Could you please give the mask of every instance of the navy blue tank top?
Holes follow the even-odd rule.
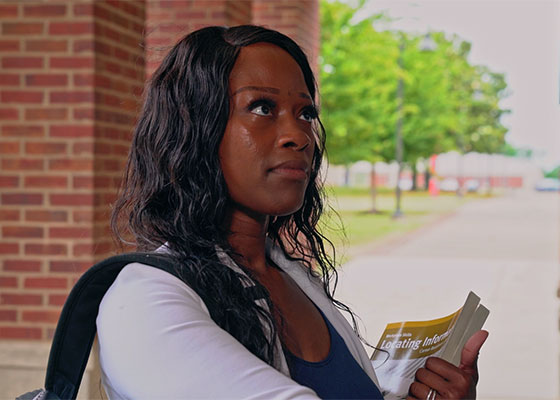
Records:
[[[321,314],[328,328],[330,336],[330,348],[329,353],[325,359],[319,362],[308,362],[294,355],[285,348],[284,351],[292,379],[298,383],[314,390],[321,399],[384,399],[378,388],[353,357],[342,338],[321,311],[317,308]]]

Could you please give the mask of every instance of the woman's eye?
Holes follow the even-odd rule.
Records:
[[[271,112],[271,108],[267,105],[259,105],[253,108],[252,108],[251,112],[258,115],[268,116]]]
[[[317,111],[314,109],[305,109],[300,116],[300,119],[305,120],[303,121],[311,122],[315,119],[317,118]]]
[[[257,115],[264,116],[271,116],[276,106],[276,103],[266,98],[258,99],[250,103],[247,108],[249,112]]]

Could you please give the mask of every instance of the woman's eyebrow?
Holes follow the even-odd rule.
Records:
[[[270,87],[252,86],[246,86],[238,89],[234,92],[232,96],[234,96],[239,93],[245,91],[251,90],[252,91],[259,91],[276,94],[280,94],[280,90],[275,88]]]
[[[252,91],[258,91],[275,94],[280,94],[280,90],[276,88],[259,86],[246,86],[238,89],[231,95],[234,96],[239,93],[245,91],[251,90]],[[298,95],[303,98],[311,100],[311,97],[305,93],[299,91]]]

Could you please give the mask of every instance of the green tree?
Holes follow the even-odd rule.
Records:
[[[388,161],[392,159],[394,152],[394,143],[392,139],[394,132],[396,102],[394,97],[397,81],[397,71],[396,67],[398,52],[396,40],[389,32],[379,32],[374,29],[372,23],[382,15],[375,15],[354,24],[353,18],[360,6],[354,8],[346,4],[322,0],[321,5],[321,44],[320,71],[322,120],[328,133],[327,140],[327,151],[330,163],[347,166],[355,162],[365,160],[374,163],[381,160]],[[372,188],[373,210],[375,210],[375,187]]]
[[[475,151],[483,153],[500,153],[505,143],[505,136],[507,129],[501,124],[501,117],[510,111],[506,109],[502,109],[499,104],[501,99],[508,95],[506,82],[503,74],[493,72],[484,66],[477,66],[475,79],[473,79],[472,84],[474,90],[468,111],[468,125],[465,135],[465,146],[467,151]]]
[[[404,44],[403,59],[404,99],[403,116],[403,123],[404,161],[409,164],[413,171],[414,178],[416,177],[416,164],[419,159],[428,159],[432,154],[446,151],[455,148],[455,144],[448,134],[448,127],[456,116],[451,99],[454,95],[448,65],[451,59],[455,56],[453,43],[446,39],[444,35],[436,32],[430,35],[430,39],[435,44],[431,50],[424,49],[422,44],[424,37],[399,33]],[[413,180],[415,189],[415,179]]]
[[[555,167],[555,168],[548,171],[545,171],[544,176],[546,178],[553,178],[560,179],[560,166]]]
[[[501,150],[501,154],[512,157],[525,158],[529,159],[531,158],[533,154],[533,150],[529,148],[519,148],[515,147],[509,143],[506,142]]]
[[[456,36],[447,37],[441,32],[432,33],[431,37],[437,46],[430,51],[423,51],[421,44],[424,37],[402,32],[379,31],[374,28],[375,21],[385,17],[379,14],[357,21],[355,16],[364,2],[355,7],[335,1],[321,0],[321,39],[320,78],[322,98],[322,118],[327,131],[327,150],[330,163],[348,166],[360,160],[389,162],[394,159],[398,104],[397,87],[399,80],[403,80],[402,135],[404,147],[403,160],[415,170],[418,159],[427,159],[433,154],[456,149],[463,153],[470,151],[490,153],[500,152],[503,147],[506,129],[501,123],[501,116],[508,111],[501,108],[499,102],[507,94],[505,77],[482,66],[472,66],[468,60],[471,45]],[[375,186],[372,186],[373,203],[375,208]]]

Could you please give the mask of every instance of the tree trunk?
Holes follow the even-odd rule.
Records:
[[[428,166],[430,165],[426,166],[425,172],[424,189],[427,191],[429,191],[429,183],[431,176],[430,171],[430,167]]]
[[[457,196],[461,197],[464,195],[465,191],[464,185],[463,168],[463,151],[459,152],[459,153],[457,165],[457,181],[458,183]]]
[[[350,167],[349,165],[345,165],[344,168],[345,168],[344,181],[344,185],[345,187],[349,187],[350,175]]]
[[[411,169],[412,167],[412,186],[411,190],[413,191],[417,191],[417,171],[416,162],[412,162]]]
[[[490,159],[491,155],[489,153],[487,156],[487,184],[488,186],[487,195],[490,196],[492,195],[493,190],[492,183],[493,185],[492,172],[491,163]]]
[[[377,209],[376,204],[377,191],[376,180],[375,164],[373,162],[371,166],[370,179],[370,190],[372,201],[372,209],[371,207],[370,213],[374,213],[375,214],[379,212]]]

